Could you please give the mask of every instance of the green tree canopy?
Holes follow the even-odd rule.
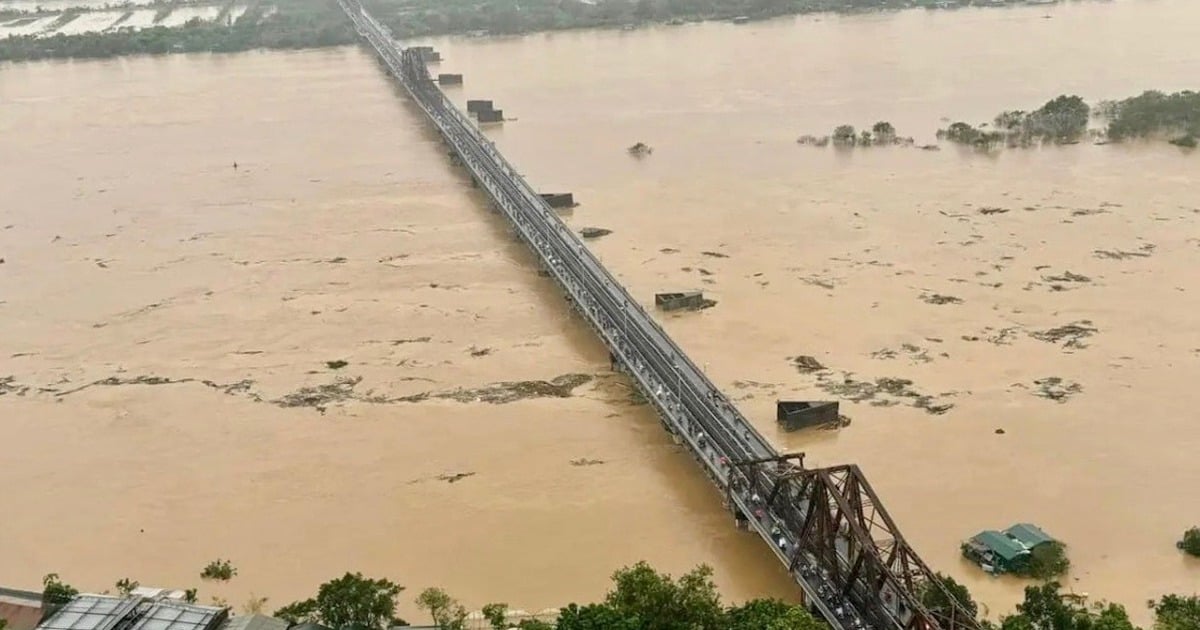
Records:
[[[1100,603],[1089,608],[1060,593],[1060,583],[1050,582],[1042,585],[1026,587],[1024,601],[1017,606],[1017,613],[1004,618],[1001,625],[1001,630],[1138,630],[1129,619],[1126,611],[1121,605]]]
[[[44,589],[42,595],[42,601],[45,608],[56,608],[71,601],[79,592],[77,589],[61,581],[57,573],[51,573],[43,576],[43,581]]]
[[[724,614],[712,577],[712,568],[703,565],[675,580],[668,575],[658,573],[645,562],[640,562],[635,565],[618,570],[612,577],[615,588],[606,595],[606,603],[623,616],[640,619],[643,630],[722,630]]]
[[[419,608],[428,612],[434,623],[441,630],[464,630],[467,613],[466,609],[456,600],[450,597],[444,590],[437,588],[426,588],[418,597],[416,601]]]
[[[731,607],[728,611],[727,630],[822,630],[825,626],[814,618],[803,606],[793,605],[774,599],[755,599],[737,607]]]
[[[1156,621],[1154,630],[1194,630],[1200,627],[1200,596],[1167,595],[1160,599],[1155,606]]]
[[[581,606],[573,603],[560,610],[556,630],[640,630],[642,626],[640,620],[634,615],[619,611],[609,604],[592,604]]]
[[[1192,527],[1184,533],[1183,538],[1178,542],[1178,547],[1188,554],[1195,556],[1200,557],[1200,527]]]
[[[936,584],[925,584],[920,593],[921,603],[937,618],[950,618],[954,616],[954,605],[955,601],[972,619],[977,618],[978,610],[978,605],[973,599],[968,589],[950,576],[938,572],[934,575],[941,587]]]
[[[349,573],[321,585],[315,598],[294,602],[277,610],[275,616],[294,624],[308,621],[315,622],[337,629],[352,626],[364,627],[373,630],[383,630],[395,621],[396,597],[404,588],[388,580],[364,578],[362,573]]]

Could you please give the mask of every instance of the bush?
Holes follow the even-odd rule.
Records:
[[[201,579],[210,580],[227,581],[237,575],[237,569],[233,567],[230,561],[221,559],[217,559],[209,563],[202,571],[200,575]]]
[[[1193,527],[1185,532],[1181,540],[1177,543],[1177,547],[1192,556],[1200,557],[1200,527]]]

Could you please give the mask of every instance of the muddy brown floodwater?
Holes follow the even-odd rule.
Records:
[[[346,569],[391,577],[413,589],[440,584],[472,606],[500,599],[527,610],[601,596],[611,570],[642,558],[674,573],[706,561],[729,599],[796,595],[786,576],[756,540],[733,529],[708,483],[608,370],[606,355],[521,247],[445,159],[444,149],[363,50],[321,51],[0,65],[0,481],[0,583],[32,587],[50,570],[89,590],[128,576],[147,584],[198,585],[197,571],[213,557],[231,557],[240,573],[229,585],[200,587],[237,605],[255,594],[282,605]],[[1182,558],[1172,543],[1197,520],[1200,311],[1200,157],[1165,145],[1080,146],[986,154],[893,148],[844,152],[796,145],[797,135],[886,120],[924,144],[945,118],[979,121],[1071,91],[1094,101],[1152,89],[1183,90],[1200,72],[1190,26],[1200,22],[1200,7],[1190,0],[1131,1],[1020,9],[806,17],[740,26],[710,24],[619,32],[571,32],[502,40],[439,39],[445,70],[467,74],[451,98],[493,98],[514,120],[487,133],[538,188],[573,192],[583,204],[566,215],[570,224],[613,230],[588,244],[649,305],[656,290],[702,288],[719,304],[701,313],[664,317],[664,325],[780,448],[806,450],[815,464],[859,463],[925,560],[965,581],[996,617],[1020,599],[1021,581],[988,578],[958,558],[958,542],[978,530],[1031,520],[1068,543],[1074,567],[1066,582],[1075,591],[1122,602],[1144,623],[1146,598],[1200,588],[1200,564]],[[853,424],[841,431],[783,435],[772,424],[775,398],[841,398]],[[639,160],[624,149],[641,140],[655,151]]]

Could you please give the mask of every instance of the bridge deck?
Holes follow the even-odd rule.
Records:
[[[453,106],[434,83],[419,53],[397,47],[388,30],[367,13],[356,0],[338,0],[358,31],[436,127],[476,183],[487,192],[495,208],[501,212],[609,349],[615,364],[626,372],[656,409],[666,429],[689,448],[706,473],[722,491],[729,508],[747,528],[759,534],[806,593],[806,600],[837,630],[905,628],[973,628],[962,620],[948,623],[925,610],[915,590],[932,575],[916,558],[917,570],[896,569],[897,560],[907,564],[911,554],[856,467],[812,472],[785,460],[687,356],[463,113]],[[873,537],[881,522],[890,538],[884,542]],[[870,515],[863,513],[865,487],[866,503],[879,508]],[[852,484],[858,494],[847,504],[845,494]]]

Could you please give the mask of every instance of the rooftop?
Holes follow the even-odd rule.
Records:
[[[1055,540],[1035,525],[1026,523],[1019,523],[1008,528],[1003,532],[1008,536],[1015,539],[1030,549],[1046,542],[1054,542]]]
[[[215,630],[228,616],[228,609],[196,605],[168,599],[149,599],[136,595],[121,597],[87,594],[77,596],[37,626],[37,630]]]
[[[973,537],[972,541],[988,549],[1005,561],[1010,562],[1029,553],[1023,545],[1002,533],[994,530],[986,530]]]
[[[222,630],[288,630],[288,623],[280,619],[259,614],[232,617]]]
[[[41,619],[42,606],[40,593],[4,588],[0,587],[0,618],[7,622],[6,630],[33,630]]]

